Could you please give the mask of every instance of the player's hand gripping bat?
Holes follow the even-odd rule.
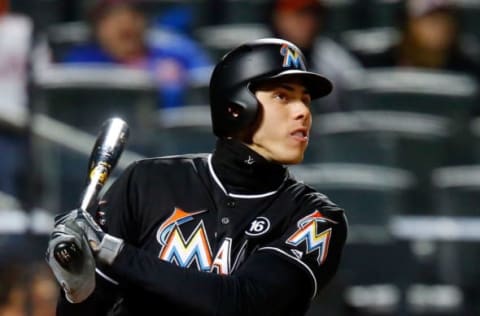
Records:
[[[128,125],[122,120],[118,118],[111,118],[104,122],[98,135],[89,160],[88,167],[88,175],[86,183],[86,187],[80,199],[80,206],[77,212],[77,217],[82,217],[83,212],[86,212],[97,200],[98,195],[119,159],[122,153],[124,146],[127,141],[129,133]],[[75,264],[82,255],[82,251],[74,242],[62,242],[55,246],[54,251],[54,256],[58,263],[65,269],[70,271],[75,269]]]

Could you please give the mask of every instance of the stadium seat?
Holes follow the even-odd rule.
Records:
[[[480,260],[480,239],[465,241],[448,241],[441,243],[437,259],[438,264],[438,274],[444,283],[456,285],[461,288],[464,296],[464,303],[467,313],[460,313],[463,315],[477,315],[480,311],[480,307],[478,303],[478,299],[480,292],[480,286],[478,281],[480,278],[480,271],[478,268],[478,263]],[[477,230],[480,229],[478,226],[478,216],[477,219]]]
[[[460,27],[463,33],[469,33],[475,36],[480,40],[480,23],[478,17],[480,13],[480,3],[476,1],[458,1],[460,5],[459,15]]]
[[[226,23],[263,23],[265,20],[265,7],[268,2],[267,0],[226,0],[224,6],[226,11],[221,13],[225,16],[223,18]]]
[[[292,174],[298,179],[315,188],[326,195],[333,201],[345,209],[350,225],[356,228],[351,230],[350,237],[360,240],[385,239],[388,234],[388,224],[392,216],[396,214],[401,214],[408,211],[410,207],[409,195],[414,187],[416,180],[415,176],[407,171],[399,169],[377,166],[361,164],[333,163],[319,163],[317,164],[305,164],[291,167]]]
[[[370,27],[399,27],[400,22],[398,17],[403,5],[404,0],[392,0],[388,1],[382,0],[369,0],[368,10],[369,14],[369,18],[366,20],[369,20],[371,24]],[[357,1],[358,5],[361,2]]]
[[[393,27],[371,27],[369,28],[351,29],[341,32],[338,36],[339,40],[347,49],[355,54],[364,55],[368,55],[377,54],[386,50],[398,42],[400,35],[397,29]]]
[[[199,105],[209,104],[209,85],[205,83],[199,83],[201,84],[190,85],[187,89],[186,88],[184,101],[186,106]]]
[[[209,106],[205,105],[197,105],[195,106],[189,106],[160,110],[158,113],[158,128],[153,130],[151,143],[155,150],[154,154],[158,156],[183,154],[200,152],[207,153],[211,152],[214,148],[216,139],[212,132]]]
[[[427,312],[443,311],[446,315],[475,315],[478,310],[478,295],[480,288],[477,281],[479,277],[478,262],[480,258],[480,215],[468,215],[459,208],[468,204],[461,201],[447,212],[440,210],[441,202],[454,199],[447,197],[438,201],[439,212],[432,216],[398,216],[391,221],[391,229],[392,235],[401,240],[411,241],[419,260],[418,264],[422,277],[420,284],[410,287],[408,297],[413,309],[421,315],[426,312],[430,315],[438,315]],[[444,186],[453,186],[466,176],[455,175],[451,171],[452,179],[442,179]],[[469,181],[463,181],[464,185],[472,180],[477,172],[474,171]],[[435,197],[440,198],[444,193],[440,194]],[[453,202],[446,205],[452,207]],[[456,169],[454,173],[461,173]]]
[[[350,23],[351,27],[347,29],[366,29],[374,27],[389,27],[396,26],[397,21],[396,14],[401,7],[402,1],[394,0],[387,1],[381,0],[365,0],[361,1],[333,1],[341,3],[350,2],[350,8],[351,12]]]
[[[337,38],[339,34],[343,31],[350,29],[356,28],[363,23],[361,19],[357,18],[360,16],[355,14],[356,5],[355,2],[357,1],[349,0],[344,1],[342,0],[336,1],[325,1],[327,11],[325,17],[325,22],[323,25],[324,29],[323,30],[326,34],[334,38]]]
[[[72,22],[56,23],[47,27],[43,32],[39,34],[39,40],[37,44],[37,51],[39,46],[43,49],[48,51],[49,58],[54,62],[60,62],[70,50],[73,46],[85,43],[89,41],[91,37],[91,30],[88,24],[84,21],[76,21]]]
[[[194,34],[209,51],[214,59],[214,60],[218,60],[228,51],[241,44],[248,41],[270,36],[270,32],[265,24],[261,23],[225,23],[225,24],[205,26],[197,28]]]
[[[104,68],[94,66],[85,68],[53,66],[38,72],[35,78],[35,87],[32,108],[34,113],[42,113],[60,121],[95,135],[103,122],[110,117],[117,116],[125,120],[138,136],[155,124],[154,118],[157,105],[156,93],[148,75],[144,72],[121,68],[108,67]],[[141,141],[140,136],[133,141]]]
[[[350,311],[355,315],[407,315],[405,303],[405,292],[409,285],[413,283],[418,276],[417,272],[416,259],[411,250],[408,242],[398,241],[393,240],[373,243],[358,242],[354,240],[346,245],[337,276],[345,286],[343,297]]]
[[[478,87],[476,81],[470,76],[457,73],[426,71],[411,69],[378,68],[369,70],[362,74],[362,78],[352,78],[352,87],[348,97],[348,104],[352,110],[386,110],[407,111],[446,116],[456,120],[460,124],[469,118],[477,103],[477,97]]]
[[[439,278],[442,283],[450,284],[454,284],[467,289],[474,288],[478,291],[480,288],[478,281],[480,277],[480,272],[478,269],[478,263],[480,259],[480,240],[474,241],[445,241],[439,242],[436,258],[438,263],[437,267],[437,273]]]
[[[414,193],[415,207],[411,212],[429,213],[431,209],[430,200],[430,174],[433,168],[438,167],[446,163],[449,155],[450,120],[444,117],[418,113],[395,111],[354,111],[348,112],[324,114],[315,116],[308,149],[305,158],[307,162],[352,163],[359,163],[405,169],[416,175],[418,181],[416,185],[417,189]]]
[[[323,161],[357,162],[400,166],[405,161],[399,161],[402,148],[398,148],[404,139],[412,142],[418,141],[423,146],[430,142],[433,144],[438,143],[442,144],[450,135],[452,122],[448,118],[414,112],[385,110],[381,111],[364,110],[358,111],[320,114],[314,116],[308,154],[308,159]],[[412,155],[417,155],[416,159],[424,153],[408,152]],[[437,155],[434,159],[442,158]]]
[[[480,216],[480,206],[477,199],[480,195],[480,165],[471,165],[469,166],[456,166],[437,168],[432,173],[432,182],[434,189],[434,194],[433,198],[436,214],[460,216]]]
[[[470,161],[463,164],[480,164],[480,117],[477,116],[470,121],[470,124],[466,125],[467,133],[465,133],[465,137],[466,136],[461,144],[463,144],[464,151],[469,154]]]
[[[23,14],[29,16],[34,21],[37,31],[41,30],[42,31],[46,29],[51,25],[61,22],[68,18],[80,18],[79,15],[82,10],[82,5],[81,1],[41,0],[37,1],[21,0],[16,0],[14,1],[9,1],[12,12]]]

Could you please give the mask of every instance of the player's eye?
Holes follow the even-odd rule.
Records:
[[[305,94],[302,98],[302,102],[307,106],[310,107],[311,103],[311,96],[309,94]]]
[[[276,100],[281,101],[279,102],[284,102],[288,101],[288,97],[286,93],[280,92],[276,92],[273,94],[273,98]]]

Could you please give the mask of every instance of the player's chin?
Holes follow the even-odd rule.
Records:
[[[302,162],[304,158],[304,149],[299,149],[293,150],[289,149],[291,150],[285,150],[282,155],[278,155],[280,156],[279,162],[282,164],[287,165],[293,165],[298,164]]]

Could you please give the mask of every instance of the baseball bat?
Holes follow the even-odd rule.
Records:
[[[77,217],[83,217],[82,213],[87,211],[96,203],[98,195],[119,159],[122,153],[129,136],[129,129],[127,124],[122,120],[118,118],[112,118],[105,121],[102,125],[91,153],[88,164],[88,175],[85,188],[80,199],[80,206],[77,212]],[[82,251],[74,242],[62,242],[55,246],[54,251],[54,256],[58,263],[65,269],[72,271],[78,268],[75,264],[82,261],[78,259],[82,256]]]

